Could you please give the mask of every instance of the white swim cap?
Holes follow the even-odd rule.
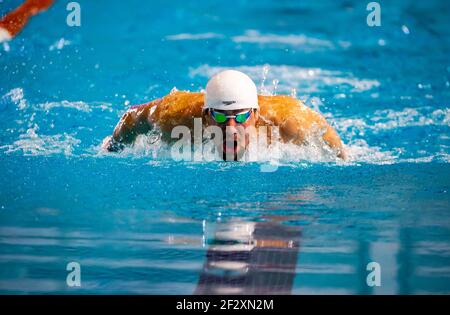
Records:
[[[225,70],[213,76],[208,82],[206,88],[206,95],[204,108],[212,108],[220,110],[231,110],[251,108],[259,109],[256,86],[249,76],[239,71],[233,70]]]

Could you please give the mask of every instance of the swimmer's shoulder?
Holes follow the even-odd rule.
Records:
[[[162,102],[159,106],[166,106],[175,107],[181,109],[185,107],[199,105],[203,105],[204,101],[204,93],[198,92],[194,92],[178,90],[175,87],[171,92],[162,98]]]
[[[300,100],[294,97],[287,95],[273,95],[269,96],[259,95],[258,98],[261,116],[272,122],[276,125],[282,125],[285,120],[294,118],[300,121],[304,121],[321,120],[321,115],[307,106]]]
[[[193,117],[201,117],[204,100],[204,93],[198,92],[182,91],[173,89],[170,93],[163,97],[154,101],[150,102],[149,106],[151,106],[151,119],[159,125],[163,131],[170,131],[175,126],[183,125],[189,127],[193,127]]]
[[[128,111],[133,112],[139,112],[143,110],[147,110],[152,109],[152,112],[155,111],[159,113],[164,112],[169,110],[174,111],[178,109],[182,109],[193,104],[199,104],[203,105],[204,98],[203,93],[199,93],[186,91],[181,91],[174,89],[169,93],[161,98],[158,98],[146,103],[138,104],[129,107]]]
[[[181,91],[174,88],[170,93],[160,99],[156,100],[155,102],[157,106],[155,113],[156,116],[191,114],[197,113],[199,115],[194,115],[194,117],[200,116],[201,112],[204,102],[204,94],[200,92]]]

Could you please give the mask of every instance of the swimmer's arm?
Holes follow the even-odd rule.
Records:
[[[0,20],[0,42],[9,40],[22,30],[28,21],[31,16],[35,15],[44,10],[48,9],[52,4],[54,0],[26,0],[23,4],[13,11],[9,13]]]
[[[338,157],[344,160],[348,159],[347,158],[347,155],[343,144],[339,136],[335,130],[329,125],[327,123],[325,134],[324,132],[323,139],[327,145],[331,147],[337,154]]]
[[[301,123],[295,119],[288,119],[280,126],[283,139],[287,142],[291,141],[297,144],[304,144],[309,134],[318,128],[324,131],[322,138],[326,144],[336,152],[336,156],[344,160],[347,158],[344,146],[338,134],[328,123],[323,116],[309,108],[305,107],[304,110],[304,117],[301,121]]]
[[[336,156],[346,161],[347,155],[344,146],[339,136],[335,130],[326,120],[321,114],[309,108],[308,109],[309,115],[311,122],[310,128],[316,129],[318,127],[319,129],[324,131],[322,137],[324,141],[336,154]]]
[[[145,134],[152,129],[151,108],[156,104],[152,102],[150,103],[144,104],[134,108],[129,109],[121,118],[115,128],[112,136],[104,140],[102,147],[108,151],[113,152],[122,150],[125,145],[133,143],[137,136],[141,134]]]

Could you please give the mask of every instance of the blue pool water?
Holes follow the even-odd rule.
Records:
[[[0,45],[0,293],[71,293],[206,294],[246,293],[305,294],[315,293],[362,294],[450,293],[450,57],[450,3],[446,1],[381,1],[381,27],[367,27],[366,1],[180,1],[81,1],[81,27],[69,27],[66,23],[66,1],[60,0],[47,12],[32,19],[26,29],[11,42]],[[143,137],[136,146],[119,155],[101,153],[98,147],[130,105],[142,103],[167,94],[173,88],[201,91],[210,75],[224,68],[235,68],[251,75],[263,94],[293,94],[323,114],[338,131],[349,151],[349,162],[336,161],[315,147],[298,148],[285,146],[275,172],[260,172],[264,162],[176,162],[167,157],[168,148],[157,139],[152,145]],[[68,262],[79,262],[81,269],[81,287],[69,287],[66,282]],[[371,287],[366,284],[367,265],[376,261],[381,268],[381,286]],[[19,4],[19,0],[0,0],[1,16]]]

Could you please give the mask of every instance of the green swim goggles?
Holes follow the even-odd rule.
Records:
[[[211,115],[216,122],[221,124],[226,123],[229,119],[233,118],[234,119],[236,123],[242,124],[246,122],[249,118],[251,114],[252,110],[250,110],[234,115],[227,115],[223,113],[212,110],[211,111]]]

